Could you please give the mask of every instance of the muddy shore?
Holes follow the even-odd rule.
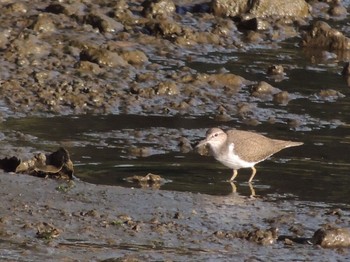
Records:
[[[338,67],[349,58],[350,40],[342,33],[328,24],[347,18],[347,6],[340,1],[298,1],[298,7],[281,5],[277,15],[270,10],[247,6],[248,1],[239,1],[241,6],[232,6],[226,1],[131,1],[106,1],[79,1],[75,2],[37,1],[25,2],[9,1],[1,5],[0,60],[0,98],[1,120],[31,116],[52,116],[92,114],[131,115],[184,116],[194,117],[207,116],[221,123],[234,120],[238,123],[253,127],[262,123],[281,126],[296,132],[323,129],[334,129],[345,124],[332,118],[323,121],[306,111],[290,110],[294,100],[305,100],[309,103],[333,103],[346,96],[341,92],[330,88],[299,92],[281,89],[273,86],[287,79],[298,66],[263,65],[255,72],[245,65],[245,77],[229,72],[225,65],[238,62],[228,60],[215,72],[195,66],[199,61],[218,62],[215,54],[229,52],[249,53],[251,48],[276,49],[285,44],[312,49],[306,52],[316,61],[335,61]],[[349,205],[299,201],[283,195],[251,198],[234,193],[223,196],[214,196],[184,192],[97,185],[86,183],[76,179],[70,182],[9,173],[0,173],[2,205],[0,209],[1,243],[0,258],[5,261],[277,261],[343,261],[350,259],[349,248],[337,247],[330,249],[322,248],[313,236],[318,229],[348,228],[349,222]],[[130,136],[128,150],[120,149],[122,156],[143,157],[161,152],[179,152],[178,139],[186,137],[178,129],[158,131],[149,136],[149,130],[125,130],[122,121],[117,132],[107,132],[95,142],[101,147]],[[11,132],[11,127],[4,134],[1,156],[31,156],[39,139],[19,132]],[[151,140],[153,144],[144,152],[134,145],[145,144]],[[185,140],[183,151],[190,151],[193,141]],[[45,141],[47,151],[57,146]],[[17,147],[18,140],[29,146],[25,148]],[[249,79],[254,74],[259,74],[260,81]],[[90,125],[81,124],[80,128],[91,131]],[[199,140],[199,135],[193,131],[191,137]],[[72,147],[77,144],[63,141]],[[320,158],[326,155],[321,150]],[[159,143],[160,138],[168,141]]]
[[[324,249],[311,243],[313,234],[321,226],[327,224],[344,228],[349,222],[349,211],[337,209],[331,206],[316,204],[312,207],[307,203],[299,201],[287,201],[271,202],[272,199],[254,199],[234,194],[220,197],[196,194],[146,189],[131,189],[112,186],[97,186],[80,181],[66,182],[50,179],[42,179],[30,176],[14,174],[0,174],[2,206],[0,223],[2,248],[1,259],[5,261],[105,261],[209,261],[260,261],[259,257],[268,257],[270,261],[290,260],[307,261],[328,261],[330,256],[334,259],[340,261],[350,257],[348,249]]]
[[[263,5],[256,3],[249,7],[248,1],[240,1],[239,8],[228,1],[134,1],[119,1],[113,4],[108,1],[65,3],[41,1],[16,3],[11,1],[1,6],[2,16],[0,36],[1,64],[1,98],[9,110],[2,112],[4,117],[9,115],[76,114],[146,114],[169,115],[208,115],[215,111],[219,120],[227,121],[235,117],[255,123],[271,120],[274,110],[266,117],[263,108],[255,106],[252,101],[274,102],[282,108],[295,99],[336,99],[343,96],[339,92],[326,90],[311,97],[280,90],[263,81],[256,82],[230,72],[224,66],[220,71],[209,73],[192,65],[204,60],[215,64],[215,53],[243,52],[248,54],[251,48],[277,49],[287,41],[295,41],[297,46],[319,51],[316,56],[326,60],[336,57],[341,61],[348,59],[349,39],[341,32],[319,19],[340,20],[346,18],[347,10],[341,3],[320,3],[313,1],[298,0],[298,4],[269,0]],[[282,65],[265,65],[264,78],[279,82],[287,78]],[[302,118],[299,122],[308,122]]]

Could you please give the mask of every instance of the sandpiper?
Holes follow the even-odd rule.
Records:
[[[206,139],[202,140],[196,147],[197,149],[203,146],[209,146],[209,151],[214,158],[226,166],[233,169],[233,174],[230,180],[232,182],[236,177],[238,173],[237,170],[241,168],[246,168],[250,167],[252,169],[252,173],[248,181],[250,183],[253,179],[256,173],[255,165],[281,150],[285,148],[302,145],[302,142],[297,142],[272,139],[256,133],[246,131],[236,130],[233,129],[226,132],[218,128],[210,128],[206,134]]]

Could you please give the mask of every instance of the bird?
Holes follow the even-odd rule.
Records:
[[[205,146],[209,146],[209,153],[218,161],[229,168],[233,169],[233,173],[230,182],[234,181],[238,174],[238,169],[245,168],[252,168],[252,173],[247,183],[251,183],[256,173],[256,169],[254,166],[258,163],[265,160],[267,158],[285,148],[303,145],[303,142],[286,141],[284,140],[272,139],[260,134],[252,132],[233,129],[226,131],[226,132],[219,128],[210,128],[206,134],[206,138],[198,143],[196,147],[197,150]]]

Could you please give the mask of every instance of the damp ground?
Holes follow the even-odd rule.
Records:
[[[74,165],[76,179],[70,182],[9,173],[1,173],[1,246],[0,255],[2,260],[36,261],[40,260],[73,261],[102,260],[119,261],[157,260],[220,261],[262,260],[277,261],[348,260],[348,248],[324,249],[312,242],[313,234],[320,228],[346,228],[349,224],[349,118],[350,112],[349,79],[340,75],[349,56],[349,51],[300,48],[300,43],[310,21],[321,19],[348,36],[349,32],[346,16],[331,17],[326,10],[329,4],[313,2],[313,16],[283,21],[267,20],[269,28],[243,30],[236,28],[243,25],[231,19],[216,17],[206,9],[208,4],[200,1],[195,13],[187,1],[175,1],[178,8],[165,19],[150,18],[142,14],[141,1],[120,1],[115,6],[106,1],[69,4],[40,1],[18,3],[10,2],[1,7],[3,12],[0,37],[1,91],[0,158],[15,156],[24,160],[31,159],[36,152],[51,152],[62,146],[68,150]],[[249,170],[241,170],[234,185],[227,182],[232,171],[222,166],[213,159],[196,154],[191,149],[211,127],[234,128],[258,132],[270,137],[305,142],[302,147],[288,149],[257,165],[258,172],[252,185],[247,184]],[[146,188],[126,178],[134,176],[145,176],[150,173],[161,176],[163,182]]]

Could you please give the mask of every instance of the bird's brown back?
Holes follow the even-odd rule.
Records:
[[[260,134],[255,133],[246,131],[234,130],[227,131],[228,139],[228,143],[234,143],[234,149],[235,153],[239,152],[240,157],[244,160],[250,162],[259,162],[264,160],[270,156],[276,153],[285,148],[302,145],[304,143],[298,142],[288,141],[273,139],[264,136]]]

